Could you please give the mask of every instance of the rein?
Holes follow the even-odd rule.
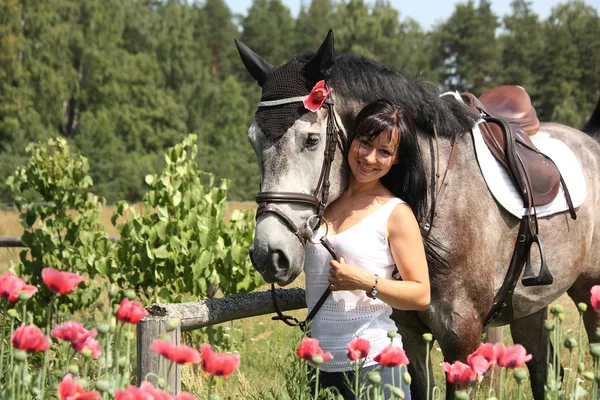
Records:
[[[347,141],[336,117],[334,105],[330,100],[326,100],[323,104],[328,113],[328,118],[326,130],[326,143],[320,176],[315,190],[312,195],[294,192],[259,192],[256,196],[257,207],[256,220],[262,214],[271,213],[278,217],[300,241],[303,247],[325,219],[323,215],[328,201],[330,185],[330,177],[331,168],[335,155],[336,148],[340,146],[342,150],[347,149]],[[304,331],[329,296],[331,290],[329,285],[304,321],[298,321],[295,317],[283,314],[277,300],[274,282],[271,286],[271,294],[275,311],[277,315],[273,320],[280,320],[289,326],[298,326]],[[299,227],[278,207],[274,203],[292,203],[308,205],[314,208],[316,213],[310,217]],[[266,107],[298,102],[302,102],[303,97],[294,97],[290,98],[272,101],[259,102],[258,107]],[[336,261],[340,259],[333,247],[327,239],[325,234],[319,241]]]

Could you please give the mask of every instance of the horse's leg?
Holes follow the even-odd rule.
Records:
[[[429,332],[429,328],[419,319],[416,312],[403,312],[395,311],[393,317],[397,322],[404,349],[410,362],[408,366],[408,371],[412,378],[410,387],[412,400],[423,400],[427,399],[427,390],[431,391],[434,384],[434,377],[431,362],[426,363],[426,353],[427,349],[426,344],[423,338],[423,334]],[[429,369],[430,387],[427,387],[427,372]],[[429,343],[430,352],[433,344]]]
[[[598,283],[590,279],[579,278],[571,288],[567,292],[575,304],[584,303],[587,305],[587,309],[583,316],[583,321],[587,334],[589,343],[596,343],[600,341],[596,336],[596,331],[600,326],[600,316],[595,311],[591,305],[590,300],[591,295],[590,294],[591,288]]]
[[[532,359],[526,364],[529,369],[532,391],[535,400],[544,400],[544,386],[546,382],[547,374],[547,352],[549,340],[548,332],[544,328],[544,324],[547,314],[547,308],[543,309],[529,316],[514,320],[510,324],[513,341],[524,346],[528,353],[532,354]],[[550,342],[550,360],[552,360],[554,350]],[[562,375],[562,366],[561,368],[561,377]]]
[[[439,343],[446,362],[453,363],[458,360],[466,363],[467,357],[476,350],[481,342],[482,323],[481,319],[474,314],[461,310],[461,313],[453,312],[453,319],[446,322],[447,326],[440,332],[435,331],[434,334]],[[454,384],[446,383],[446,399],[451,400],[455,398],[455,394],[456,388]]]

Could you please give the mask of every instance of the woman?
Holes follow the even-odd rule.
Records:
[[[353,381],[352,366],[347,358],[347,345],[355,336],[368,339],[372,348],[365,362],[363,372],[368,372],[379,365],[372,358],[391,343],[387,332],[397,329],[390,316],[393,308],[407,310],[425,310],[430,302],[429,276],[423,242],[415,214],[420,214],[424,210],[426,199],[426,183],[423,163],[420,157],[414,121],[407,111],[386,100],[378,100],[364,107],[357,117],[348,156],[351,173],[348,186],[341,196],[325,210],[326,225],[322,226],[306,249],[305,267],[307,304],[310,310],[329,284],[332,293],[317,313],[310,326],[311,336],[318,339],[322,349],[333,354],[334,358],[320,366],[320,384],[324,387],[334,386],[347,398],[354,398],[345,384],[344,373]],[[341,259],[333,260],[317,239],[325,233]],[[391,383],[391,369],[384,368],[381,383]],[[391,341],[394,346],[402,347],[402,338],[398,336]],[[396,268],[401,280],[392,277]],[[405,386],[406,398],[410,398],[409,389]]]

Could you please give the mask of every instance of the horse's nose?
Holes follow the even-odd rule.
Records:
[[[280,249],[274,248],[269,248],[269,255],[274,270],[279,272],[280,271],[285,273],[289,270],[290,266],[290,262],[288,257],[285,252]]]

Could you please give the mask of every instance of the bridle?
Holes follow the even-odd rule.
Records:
[[[269,213],[273,214],[281,220],[300,241],[303,247],[324,220],[324,210],[328,203],[330,184],[330,174],[335,155],[336,149],[339,146],[343,153],[347,148],[347,139],[344,132],[339,123],[335,111],[333,102],[328,97],[323,104],[328,113],[328,118],[326,130],[326,141],[322,166],[318,182],[315,190],[312,195],[296,192],[276,192],[270,191],[257,193],[256,198],[258,205],[256,216],[257,221],[261,215]],[[299,326],[304,330],[325,301],[331,291],[328,287],[305,320],[301,322],[292,316],[283,315],[277,302],[274,283],[271,287],[273,303],[277,316],[271,319],[280,320],[290,326]],[[305,223],[299,227],[275,204],[286,203],[309,205],[315,210],[315,214],[307,219]],[[303,97],[294,97],[285,99],[259,102],[257,107],[269,107],[303,101]],[[319,240],[335,260],[340,259],[325,235]]]

